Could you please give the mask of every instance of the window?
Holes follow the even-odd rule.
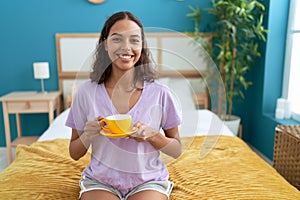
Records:
[[[290,5],[289,18],[287,34],[286,49],[285,59],[284,74],[283,85],[282,96],[287,99],[291,101],[292,108],[292,118],[300,122],[300,87],[299,89],[300,81],[300,56],[299,58],[300,46],[300,1],[298,0],[290,0]]]

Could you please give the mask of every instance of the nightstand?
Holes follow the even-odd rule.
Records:
[[[0,97],[0,101],[2,101],[4,121],[6,141],[8,160],[9,165],[12,161],[12,152],[11,147],[17,146],[19,144],[25,144],[29,145],[37,140],[39,136],[25,136],[27,137],[22,136],[22,131],[20,118],[20,114],[27,113],[49,113],[49,125],[54,119],[54,112],[56,109],[57,115],[60,113],[60,100],[61,92],[57,91],[49,92],[45,93],[30,91],[26,92],[13,92],[6,95]],[[13,141],[11,141],[10,125],[9,118],[9,114],[16,114],[16,118],[18,137]]]

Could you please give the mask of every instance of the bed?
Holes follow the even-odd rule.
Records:
[[[171,195],[171,200],[220,199],[284,199],[288,200],[295,199],[300,199],[300,192],[290,184],[273,168],[248,147],[248,145],[239,138],[233,135],[227,127],[223,127],[220,131],[210,135],[200,133],[193,136],[181,136],[184,150],[182,156],[175,160],[162,154],[162,159],[164,159],[170,172],[170,178],[175,184],[174,189]],[[78,161],[72,160],[68,154],[68,147],[70,135],[70,129],[63,125],[69,110],[67,109],[59,115],[49,127],[41,136],[38,141],[29,146],[23,145],[19,145],[16,150],[16,159],[0,175],[0,199],[78,199],[79,187],[78,183],[80,178],[81,172],[89,162],[89,154]],[[199,110],[197,114],[204,116],[202,120],[206,119],[205,124],[218,123],[222,124],[221,120],[216,120],[215,114],[208,110]],[[210,132],[207,126],[201,126],[198,128],[204,132]]]
[[[215,113],[207,109],[195,109],[193,100],[191,96],[190,84],[185,83],[186,79],[165,77],[159,80],[170,87],[178,101],[178,107],[183,113],[183,122],[179,129],[183,147],[183,154],[175,160],[161,153],[162,159],[166,162],[170,175],[170,179],[175,183],[170,200],[227,199],[280,199],[285,200],[300,199],[300,192],[283,178],[276,170],[262,159],[241,139],[235,135],[229,130]],[[0,199],[78,199],[79,189],[79,181],[82,171],[89,163],[89,153],[78,161],[72,160],[68,153],[68,148],[71,130],[63,125],[70,109],[66,106],[61,114],[57,116],[53,122],[43,134],[39,137],[38,141],[29,146],[23,145],[17,146],[15,159],[0,175]],[[58,68],[60,88],[63,93],[63,98],[66,103],[72,98],[74,74],[76,78],[76,84],[80,84],[78,79],[84,77],[84,73],[74,73],[74,69],[70,70],[63,67],[67,62],[61,60],[63,50],[58,49]],[[87,34],[80,34],[86,37],[95,36]]]

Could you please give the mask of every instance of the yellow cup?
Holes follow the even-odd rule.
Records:
[[[115,115],[112,115],[105,118],[100,121],[101,122],[104,122],[104,126],[103,123],[101,124],[101,128],[102,130],[116,134],[120,134],[129,132],[132,128],[132,124],[131,123],[132,119],[131,115],[127,114],[119,114]]]

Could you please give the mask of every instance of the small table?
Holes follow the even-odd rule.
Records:
[[[20,120],[20,113],[49,113],[49,125],[54,119],[54,111],[57,110],[57,116],[60,112],[60,104],[61,104],[60,100],[61,92],[57,91],[43,93],[39,92],[31,91],[25,92],[13,92],[6,95],[0,97],[0,102],[2,100],[5,131],[8,160],[9,165],[12,161],[12,152],[11,147],[16,146],[19,144],[25,144],[29,145],[38,139],[39,136],[25,136],[27,137],[22,136],[22,132]],[[16,114],[16,118],[18,137],[13,141],[11,141],[10,125],[9,120],[9,114]]]

